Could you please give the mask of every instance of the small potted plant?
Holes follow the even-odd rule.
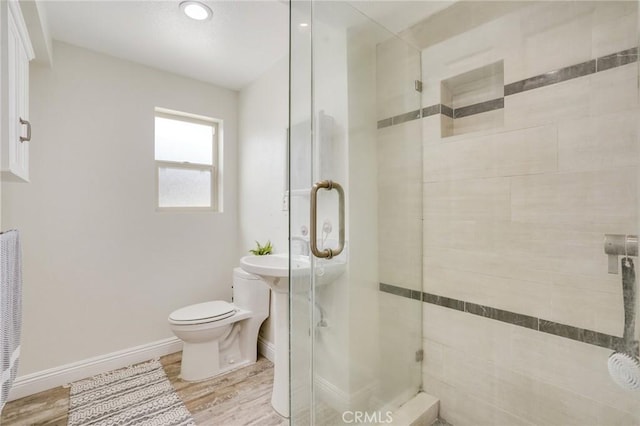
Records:
[[[256,248],[248,251],[251,253],[258,256],[267,255],[268,255],[272,253],[273,247],[270,241],[266,241],[268,242],[263,246],[257,241],[256,241]]]

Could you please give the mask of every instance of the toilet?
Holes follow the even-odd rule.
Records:
[[[216,300],[188,306],[172,312],[168,318],[170,326],[175,335],[183,341],[181,372],[180,377],[186,381],[200,381],[255,363],[257,358],[257,339],[261,324],[269,315],[269,306],[270,288],[260,277],[246,272],[240,268],[233,268],[233,303]]]

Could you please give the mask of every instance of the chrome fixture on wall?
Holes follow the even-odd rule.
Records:
[[[604,250],[608,257],[608,273],[613,274],[618,274],[618,256],[638,256],[638,235],[606,234],[605,233],[604,243]]]

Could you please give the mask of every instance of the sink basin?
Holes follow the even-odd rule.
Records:
[[[337,259],[325,260],[327,259],[316,259],[314,271],[315,273],[315,286],[322,286],[333,282],[346,271],[346,263]],[[296,277],[298,276],[297,271],[293,270]]]
[[[240,259],[240,267],[247,272],[263,277],[267,282],[275,291],[288,292],[288,280],[281,279],[289,277],[289,254],[276,254],[274,255],[254,256],[256,255],[245,256]],[[315,264],[315,281],[316,285],[324,285],[334,281],[346,270],[346,264],[338,259],[334,259],[329,261],[318,259]],[[296,279],[302,279],[310,274],[310,261],[308,256],[298,255],[291,256],[292,265],[291,263],[292,272]]]
[[[288,254],[277,254],[273,255],[256,256],[254,255],[242,257],[240,261],[241,268],[247,272],[262,276],[282,278],[289,276],[289,258]],[[310,266],[308,257],[295,254],[292,258],[292,268],[297,270],[300,269],[309,269]]]

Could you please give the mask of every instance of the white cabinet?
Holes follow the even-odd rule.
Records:
[[[29,121],[29,61],[34,58],[34,54],[25,23],[17,0],[8,0],[6,3],[5,16],[3,32],[3,49],[7,54],[2,58],[4,62],[2,68],[3,104],[0,110],[3,116],[2,124],[7,127],[2,132],[2,150],[0,154],[0,160],[3,179],[16,177],[25,181],[29,181],[29,148],[31,133],[31,125]]]

